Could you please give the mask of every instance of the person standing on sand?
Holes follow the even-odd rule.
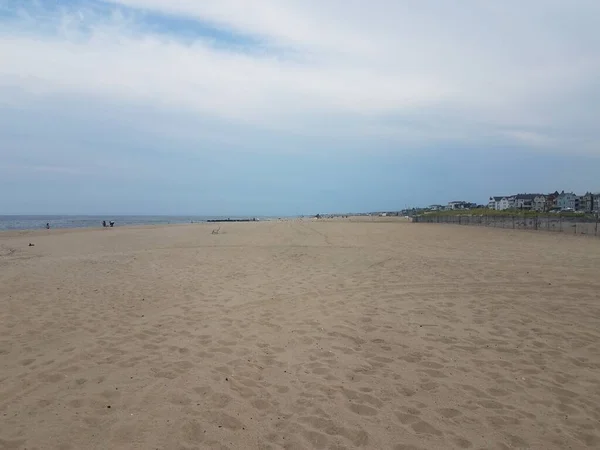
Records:
[[[46,229],[50,230],[48,229],[50,229],[50,224],[48,223],[46,223]]]
[[[104,221],[102,223],[103,227],[107,227],[106,220],[102,220]]]

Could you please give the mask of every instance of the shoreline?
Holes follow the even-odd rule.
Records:
[[[105,220],[107,224],[111,221],[115,221],[115,227],[159,225],[175,225],[220,222],[254,221],[255,217],[237,216],[156,216],[151,215],[143,216],[130,215],[114,216],[78,216],[74,215],[68,216],[51,215],[45,216],[3,215],[0,218],[0,232],[15,232],[45,230],[48,222],[51,230],[62,229],[73,229],[104,228],[101,223]],[[273,218],[256,216],[257,221],[266,221]]]
[[[151,228],[193,225],[204,225],[246,223],[264,223],[289,221],[320,222],[376,223],[406,223],[411,221],[403,217],[397,217],[393,216],[385,217],[355,215],[357,216],[337,217],[325,218],[317,219],[311,216],[299,217],[261,218],[256,220],[246,219],[214,219],[199,221],[191,223],[187,222],[175,223],[157,223],[121,225],[116,224],[114,228],[98,226],[80,227],[60,227],[47,229],[41,228],[8,229],[0,230],[0,237],[13,235],[44,234],[51,234],[61,232],[91,231],[141,228],[142,229]]]
[[[7,230],[0,230],[0,237],[15,237],[28,235],[41,236],[49,236],[73,233],[80,233],[98,231],[103,231],[105,232],[118,230],[147,229],[167,227],[178,227],[202,225],[209,225],[209,222],[195,222],[193,223],[153,224],[141,224],[116,226],[112,228],[99,226],[97,227],[77,227],[65,228],[37,229]]]

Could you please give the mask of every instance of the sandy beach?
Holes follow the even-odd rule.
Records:
[[[412,223],[391,219],[384,221],[339,220],[303,220],[224,224],[219,234],[211,234],[216,224],[0,233],[0,449],[330,449],[359,448],[405,450],[454,449],[600,449],[600,239],[546,233]]]

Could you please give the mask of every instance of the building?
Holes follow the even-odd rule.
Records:
[[[448,210],[458,210],[469,209],[471,205],[471,203],[463,201],[451,201],[453,202],[449,202],[446,208]]]
[[[502,198],[499,203],[497,209],[499,210],[503,210],[514,209],[515,205],[515,199],[514,195],[509,197],[502,197]]]
[[[428,209],[431,211],[439,211],[444,210],[444,207],[441,205],[437,205],[437,204],[435,205],[430,205]]]
[[[556,200],[556,207],[562,210],[576,210],[576,206],[578,205],[577,195],[573,193],[565,193],[563,190],[558,196]]]
[[[600,193],[595,193],[594,196],[594,204],[593,211],[597,213],[600,213]]]
[[[534,199],[542,194],[519,194],[514,197],[515,201],[514,204],[514,208],[521,210],[533,210],[533,205]]]
[[[547,196],[542,194],[539,194],[534,197],[532,204],[532,209],[535,211],[542,212],[547,211]]]
[[[557,199],[560,194],[556,190],[555,192],[550,194],[546,195],[546,211],[550,211],[557,208]]]
[[[599,194],[594,194],[588,191],[586,194],[580,197],[579,205],[580,211],[587,213],[591,213],[597,211]]]
[[[503,197],[501,196],[492,196],[494,197],[490,197],[488,203],[488,208],[491,209],[496,210],[500,209],[498,207],[499,203]]]

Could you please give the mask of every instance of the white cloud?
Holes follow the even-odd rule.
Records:
[[[175,30],[159,32],[146,28],[144,15],[118,9],[108,16],[91,9],[65,9],[55,12],[26,7],[0,30],[0,87],[14,86],[39,96],[59,94],[109,100],[115,104],[137,102],[163,109],[185,111],[280,131],[333,137],[353,134],[376,139],[379,133],[402,141],[425,142],[483,136],[568,151],[578,125],[599,112],[597,104],[585,101],[563,113],[561,106],[572,94],[584,99],[586,92],[597,92],[600,77],[599,32],[589,17],[600,15],[600,3],[583,0],[567,2],[545,0],[490,2],[465,1],[458,5],[445,1],[383,0],[372,2],[277,0],[112,0],[111,4],[191,19],[261,42],[256,52],[214,44],[214,38],[185,39]],[[587,149],[598,149],[599,134],[588,129],[589,139],[581,145]],[[545,132],[561,125],[562,135],[549,137]]]

